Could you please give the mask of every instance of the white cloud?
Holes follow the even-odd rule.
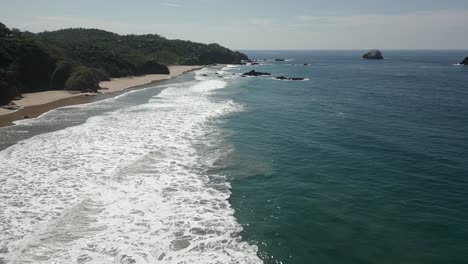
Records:
[[[269,26],[273,24],[273,20],[272,19],[264,18],[255,18],[247,20],[247,23],[251,25],[258,26]]]
[[[303,43],[302,48],[358,49],[363,49],[374,47],[385,49],[436,49],[467,48],[464,44],[468,42],[468,37],[465,32],[468,21],[468,10],[440,10],[436,11],[417,12],[401,14],[383,15],[358,15],[336,16],[312,16],[302,15],[294,17],[288,25],[290,29],[289,33],[293,43]]]
[[[468,10],[442,10],[388,15],[355,15],[333,16],[311,16],[304,14],[289,18],[281,17],[257,17],[223,21],[216,23],[204,23],[197,21],[176,20],[161,23],[158,19],[142,22],[112,20],[95,17],[86,17],[69,15],[51,16],[40,16],[27,19],[14,17],[2,20],[7,26],[35,32],[72,27],[100,28],[122,34],[133,33],[139,34],[146,33],[155,33],[171,38],[188,39],[205,43],[214,42],[235,48],[272,49],[366,49],[370,48],[393,49],[465,49],[468,42],[468,36],[465,29],[468,24]],[[181,3],[175,1],[171,3]]]
[[[160,5],[168,7],[182,7],[182,5],[174,3],[168,3],[164,2],[166,3],[161,3]]]

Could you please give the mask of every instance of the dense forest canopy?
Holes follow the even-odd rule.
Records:
[[[120,35],[107,31],[96,29],[73,28],[35,34],[7,28],[4,24],[0,23],[0,103],[4,105],[23,92],[32,92],[59,89],[86,91],[97,91],[99,82],[114,77],[149,74],[168,74],[169,70],[166,65],[204,65],[217,63],[226,64],[237,64],[248,57],[244,54],[232,51],[217,44],[204,44],[181,40],[169,40],[159,35],[154,34],[140,35]]]

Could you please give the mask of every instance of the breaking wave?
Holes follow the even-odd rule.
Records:
[[[234,211],[229,204],[230,186],[222,175],[208,175],[207,171],[220,156],[231,151],[222,141],[222,131],[212,122],[227,114],[242,111],[242,106],[230,100],[211,100],[212,92],[226,86],[225,80],[205,78],[206,69],[196,73],[197,81],[171,86],[141,105],[120,109],[89,118],[86,123],[54,132],[39,135],[18,143],[0,153],[0,225],[0,262],[19,263],[262,263],[257,254],[257,247],[242,241],[239,234],[242,230],[233,215]],[[100,103],[93,103],[86,107],[99,107]]]

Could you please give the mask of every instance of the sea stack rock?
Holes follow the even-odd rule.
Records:
[[[362,56],[363,59],[375,59],[379,60],[384,59],[380,50],[374,49],[373,49],[369,51]]]
[[[462,65],[468,66],[468,57],[467,57],[461,62],[459,63]]]

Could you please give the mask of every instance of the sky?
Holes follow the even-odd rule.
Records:
[[[0,0],[0,21],[9,27],[34,32],[74,27],[98,28],[122,34],[139,34],[156,33],[171,39],[183,39],[206,43],[218,43],[235,50],[258,49],[360,49],[468,49],[468,0],[132,0]]]

